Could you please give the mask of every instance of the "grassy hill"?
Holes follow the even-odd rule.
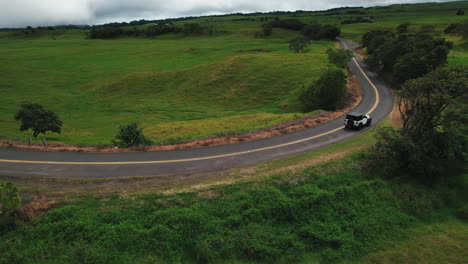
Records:
[[[23,139],[26,134],[18,132],[19,125],[12,117],[22,103],[39,103],[57,112],[64,122],[63,133],[47,135],[48,140],[86,145],[110,143],[119,125],[137,121],[144,128],[149,137],[155,140],[173,138],[193,138],[229,132],[247,131],[270,126],[302,116],[298,102],[298,95],[302,89],[316,80],[327,64],[325,50],[336,44],[325,41],[313,41],[309,52],[297,55],[288,51],[288,41],[300,33],[276,28],[271,36],[264,38],[256,38],[255,33],[260,30],[261,18],[299,19],[307,23],[317,23],[340,25],[344,38],[358,41],[362,34],[371,29],[382,28],[394,29],[398,25],[405,22],[412,22],[411,30],[416,30],[425,25],[434,25],[434,34],[448,38],[456,44],[449,56],[449,63],[468,64],[468,43],[458,37],[443,35],[443,29],[451,23],[464,21],[465,17],[454,15],[458,9],[468,7],[467,1],[439,4],[399,5],[323,12],[274,15],[203,17],[191,20],[175,22],[176,26],[191,22],[212,26],[221,32],[212,36],[184,36],[180,34],[170,34],[151,39],[142,37],[107,40],[90,40],[85,38],[85,30],[59,30],[42,32],[27,37],[11,32],[0,32],[0,85],[2,92],[0,99],[0,137]],[[370,16],[374,23],[361,23],[341,25],[342,21]]]
[[[82,31],[64,31],[61,35],[24,38],[5,36],[0,39],[0,56],[5,63],[0,66],[2,77],[0,81],[3,95],[0,99],[1,136],[18,137],[18,125],[12,118],[20,104],[28,102],[40,103],[56,111],[64,122],[63,134],[50,136],[49,139],[81,144],[109,143],[120,124],[136,121],[148,129],[165,124],[177,128],[177,122],[195,120],[192,124],[192,129],[175,135],[151,129],[149,136],[155,138],[175,136],[196,137],[231,131],[244,131],[272,125],[299,116],[292,113],[298,113],[298,91],[315,80],[326,65],[326,49],[335,44],[323,41],[314,43],[307,54],[293,54],[288,51],[287,38],[275,37],[268,39],[258,39],[248,34],[240,38],[236,34],[212,37],[187,37],[173,36],[168,39],[125,38],[114,40],[86,40]],[[241,126],[224,122],[224,118],[248,115],[248,121]],[[226,123],[226,128],[204,129],[214,122]],[[284,32],[288,37],[292,32]]]

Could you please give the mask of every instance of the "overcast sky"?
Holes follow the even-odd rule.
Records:
[[[427,2],[423,0],[334,0],[163,0],[36,0],[0,0],[0,27],[48,26],[68,24],[100,24],[110,22],[118,22],[145,19],[151,19],[172,18],[185,16],[221,14],[240,12],[290,11],[301,10],[322,10],[336,7],[349,6],[363,6],[386,5],[398,3],[408,3]],[[447,2],[447,0],[434,1],[437,2]]]

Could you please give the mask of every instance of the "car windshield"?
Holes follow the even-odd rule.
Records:
[[[362,116],[348,115],[346,117],[347,119],[356,120],[361,120],[362,118]]]

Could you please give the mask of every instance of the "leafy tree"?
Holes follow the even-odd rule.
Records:
[[[295,53],[303,53],[307,51],[307,48],[310,43],[310,41],[306,39],[301,37],[299,37],[292,39],[289,43],[289,49]]]
[[[290,19],[282,20],[278,19],[276,20],[275,20],[271,23],[272,27],[279,28],[281,28],[291,30],[295,30],[297,31],[302,29],[306,24],[301,21],[297,19]]]
[[[306,39],[313,40],[319,40],[323,39],[328,40],[334,40],[341,34],[341,30],[337,27],[331,25],[311,24],[312,25],[307,25],[302,29],[302,33]]]
[[[22,199],[16,186],[10,182],[0,182],[0,215],[11,212],[15,209],[19,207],[21,204]]]
[[[365,33],[362,38],[361,42],[363,47],[366,47],[369,54],[372,54],[375,49],[384,43],[388,39],[394,38],[394,34],[390,31],[386,30],[372,30],[370,31]]]
[[[44,109],[42,105],[38,104],[23,104],[20,109],[15,116],[15,120],[21,121],[20,131],[28,131],[29,129],[33,130],[33,136],[36,137],[40,134],[45,134],[49,131],[57,133],[61,133],[62,122],[58,116],[53,111]]]
[[[330,67],[323,73],[319,79],[315,82],[306,90],[301,94],[300,100],[304,106],[304,110],[307,112],[318,109],[333,110],[341,106],[342,106],[344,97],[346,90],[346,76],[343,71],[344,70],[334,67]]]
[[[434,39],[430,36],[424,35],[415,36],[415,43],[413,46],[413,51],[407,53],[398,58],[394,66],[394,74],[396,78],[402,82],[411,79],[419,77],[432,71],[438,67],[444,65],[447,61],[448,53],[453,46],[452,42],[448,42],[443,39]]]
[[[429,72],[446,63],[449,51],[454,45],[442,38],[435,38],[425,32],[421,32],[417,34],[409,33],[396,35],[389,31],[374,30],[366,33],[362,39],[362,45],[366,48],[369,55],[368,62],[371,66],[385,72],[392,73],[396,80],[402,83],[407,80],[419,77]]]
[[[97,27],[91,28],[88,32],[88,38],[93,39],[112,39],[120,36],[124,33],[122,29],[122,28],[111,26],[107,26],[109,27]]]
[[[450,173],[451,169],[461,168],[465,164],[468,150],[468,136],[466,124],[468,120],[468,96],[466,84],[468,80],[468,66],[453,66],[438,69],[423,77],[406,82],[399,93],[399,98],[398,102],[403,121],[403,128],[399,130],[388,128],[380,130],[377,135],[378,142],[373,148],[373,156],[375,165],[393,172],[404,173],[428,180]]]
[[[262,24],[261,26],[263,31],[263,35],[266,36],[270,36],[272,33],[273,28],[272,25],[268,23],[269,24]]]
[[[397,28],[397,32],[401,34],[403,33],[407,33],[408,31],[408,29],[411,24],[410,22],[405,22],[407,23],[400,24]]]
[[[456,33],[457,29],[457,27],[460,25],[457,23],[453,23],[449,25],[444,31],[445,34],[449,34]]]
[[[197,35],[202,34],[204,29],[203,28],[199,23],[185,23],[183,29],[183,33],[186,35]]]
[[[145,137],[143,133],[143,129],[138,127],[139,126],[135,123],[130,123],[130,124],[122,126],[119,127],[119,131],[115,138],[116,139],[112,142],[116,145],[120,147],[131,147],[141,145],[147,145],[151,143],[150,140]]]
[[[352,51],[348,50],[340,49],[329,49],[327,50],[328,58],[329,62],[337,66],[337,67],[344,68],[351,59],[352,59],[353,55]]]

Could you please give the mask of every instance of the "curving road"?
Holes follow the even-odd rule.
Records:
[[[0,148],[0,176],[37,178],[106,178],[151,176],[196,173],[194,172],[210,171],[254,164],[262,162],[312,151],[344,141],[364,132],[370,128],[359,131],[344,130],[343,124],[344,116],[329,122],[301,131],[274,137],[247,142],[196,149],[179,150],[175,151],[127,153],[89,153],[28,151]],[[349,64],[351,71],[355,74],[363,90],[363,100],[353,111],[371,114],[373,119],[373,126],[385,119],[392,109],[393,103],[393,97],[390,91],[366,66],[356,55]],[[356,44],[340,40],[342,46],[346,48]]]

